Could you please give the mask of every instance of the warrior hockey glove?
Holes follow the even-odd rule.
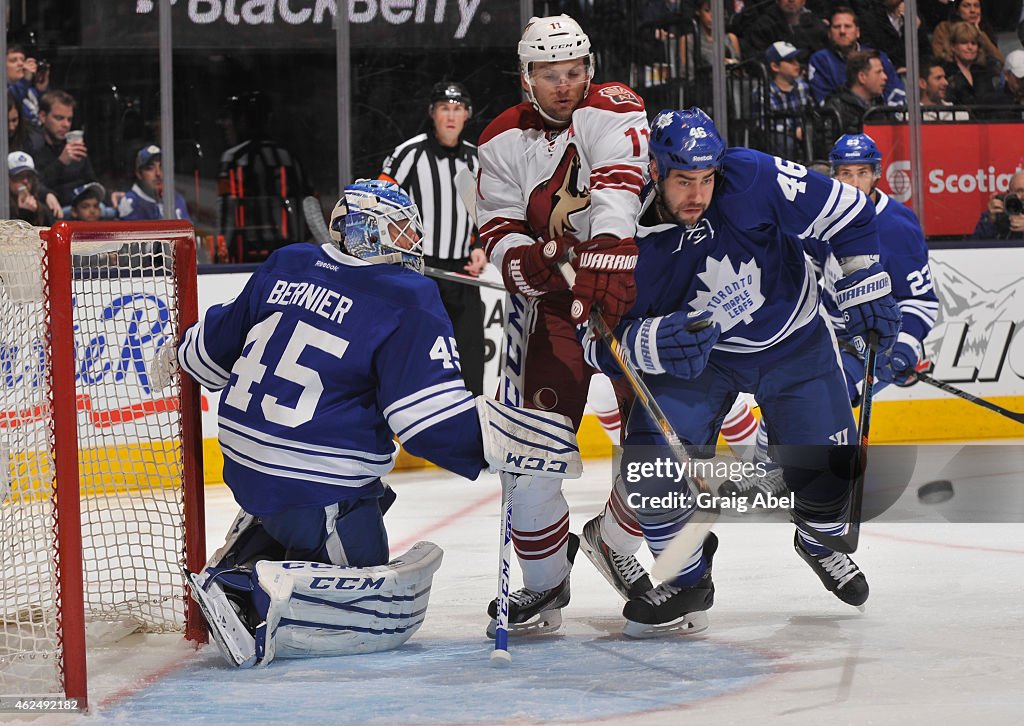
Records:
[[[878,376],[879,380],[901,386],[909,385],[915,381],[913,375],[920,357],[921,349],[921,343],[908,333],[901,331],[898,336],[897,341],[889,352],[879,359]]]
[[[505,252],[502,262],[502,276],[506,289],[529,297],[537,297],[548,292],[568,290],[568,285],[557,266],[564,257],[574,241],[570,238],[558,238],[543,244],[538,243],[513,247]]]
[[[835,282],[835,298],[837,306],[843,314],[847,332],[852,337],[859,350],[863,350],[863,342],[869,330],[877,333],[879,338],[879,353],[888,350],[895,343],[901,322],[901,314],[891,292],[890,277],[877,262],[865,268],[857,270]]]
[[[599,238],[576,244],[574,249],[576,254],[573,265],[576,270],[576,279],[572,291],[575,298],[571,310],[573,320],[578,323],[588,320],[592,306],[596,305],[608,326],[613,329],[636,300],[636,292],[633,271],[636,265],[638,250],[632,238],[621,239],[613,238]]]
[[[668,374],[685,379],[695,378],[703,372],[713,347],[721,334],[721,326],[717,323],[710,324],[711,313],[707,310],[687,314],[679,312],[666,316],[646,319],[629,326],[623,335],[623,346],[628,352],[637,368],[648,373],[657,374]]]

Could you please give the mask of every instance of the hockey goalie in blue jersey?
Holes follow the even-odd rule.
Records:
[[[425,541],[390,562],[383,517],[395,496],[380,478],[391,470],[398,451],[395,435],[408,451],[472,480],[485,468],[521,473],[539,465],[556,476],[579,476],[581,465],[572,426],[563,416],[517,410],[469,393],[463,383],[452,328],[435,286],[423,276],[418,209],[394,183],[363,180],[347,186],[331,217],[331,236],[337,244],[287,246],[273,253],[252,276],[236,300],[210,308],[201,321],[185,331],[174,356],[184,371],[210,390],[220,390],[219,439],[224,456],[224,479],[241,508],[224,544],[201,573],[189,573],[190,586],[227,661],[240,667],[269,663],[275,656],[343,654],[383,650],[399,646],[417,630],[425,615],[432,574],[440,564],[441,549]]]
[[[843,531],[856,428],[829,322],[821,310],[814,271],[804,253],[802,239],[827,240],[839,259],[843,275],[835,283],[838,304],[851,335],[878,333],[881,351],[893,346],[899,329],[899,316],[887,275],[878,263],[879,243],[873,208],[862,192],[787,161],[745,148],[726,148],[710,118],[696,109],[662,112],[652,121],[650,144],[652,182],[638,222],[637,302],[616,329],[624,349],[641,371],[678,435],[698,455],[711,455],[723,419],[739,392],[754,392],[769,423],[772,441],[782,445],[778,460],[795,498],[794,513],[805,525],[796,531],[794,546],[828,589],[845,602],[859,606],[868,598],[868,583],[849,555],[828,550],[812,534],[838,535]],[[626,634],[640,637],[674,629],[692,631],[707,626],[704,612],[713,604],[712,559],[719,542],[712,532],[675,577],[625,604]],[[683,506],[673,509],[635,509],[645,539],[656,556],[685,523],[693,509]],[[626,457],[631,445],[663,444],[660,430],[641,407],[634,407],[627,426]],[[586,350],[592,362],[613,375],[617,369],[607,349],[591,341]],[[668,495],[687,491],[677,482],[665,481]],[[694,320],[710,319],[711,325],[692,333]]]

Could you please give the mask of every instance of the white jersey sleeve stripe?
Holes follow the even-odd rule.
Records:
[[[402,430],[392,429],[401,441],[406,441],[427,429],[459,414],[475,408],[474,398],[466,391],[463,396],[459,396],[459,401],[440,410],[435,406],[431,414],[421,417]],[[445,397],[449,400],[455,397],[453,393]],[[389,423],[394,419],[389,419]]]
[[[930,329],[935,324],[939,307],[937,302],[932,303],[921,301],[905,301],[898,301],[898,306],[902,315],[913,315],[919,318],[926,323]]]
[[[195,379],[210,390],[219,390],[226,386],[230,377],[229,373],[215,363],[206,350],[203,337],[204,327],[201,323],[187,329],[178,350],[180,365]]]
[[[803,239],[810,237],[821,240],[823,234],[829,229],[836,220],[843,216],[856,201],[859,192],[853,187],[833,180],[829,197],[818,215],[798,238]]]
[[[824,241],[828,241],[838,232],[844,229],[860,212],[868,202],[866,195],[858,195],[856,198],[857,200],[852,209],[838,222],[833,225],[821,238]]]
[[[459,381],[448,381],[431,386],[426,387],[393,402],[382,411],[383,415],[388,418],[406,408],[420,404],[425,400],[442,393],[454,390],[464,389],[464,385]]]

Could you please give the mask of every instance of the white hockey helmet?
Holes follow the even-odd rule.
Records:
[[[588,72],[587,86],[594,75],[594,59],[589,38],[578,24],[570,15],[562,14],[556,16],[532,17],[524,30],[522,37],[518,45],[518,53],[521,73],[526,80],[527,92],[530,101],[547,120],[556,121],[546,115],[537,103],[530,77],[533,62],[557,62],[581,58],[586,60]]]
[[[417,206],[397,185],[390,181],[361,179],[347,186],[332,212],[329,228],[331,238],[349,254],[374,264],[399,264],[420,273],[423,269],[423,254],[422,245],[423,229]]]

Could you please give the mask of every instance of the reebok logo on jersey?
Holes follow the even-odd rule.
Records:
[[[611,271],[621,271],[634,270],[637,260],[637,255],[624,255],[607,253],[591,252],[585,252],[579,256],[579,267],[592,270]]]
[[[319,260],[314,263],[314,267],[320,267],[325,268],[331,271],[336,272],[340,270],[339,266],[320,260]]]

